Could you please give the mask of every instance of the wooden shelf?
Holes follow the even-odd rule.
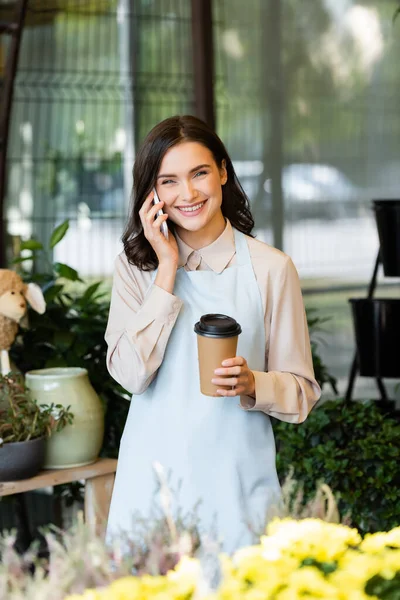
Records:
[[[86,466],[63,469],[50,469],[41,471],[38,475],[32,478],[13,482],[0,482],[0,497],[9,495],[22,493],[34,490],[81,480],[85,480],[85,520],[100,536],[104,536],[117,466],[117,459],[101,458],[95,462]]]
[[[0,496],[5,496],[34,490],[81,480],[91,479],[96,477],[115,473],[117,464],[117,459],[102,458],[93,463],[85,466],[63,469],[50,469],[41,471],[38,475],[32,478],[18,481],[8,482],[0,482]]]

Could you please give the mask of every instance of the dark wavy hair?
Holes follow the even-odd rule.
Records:
[[[218,168],[225,162],[227,173],[227,182],[222,188],[222,213],[236,229],[250,236],[254,225],[248,199],[235,173],[232,162],[222,142],[213,130],[203,121],[193,116],[176,116],[165,119],[155,126],[146,137],[137,154],[133,171],[133,187],[130,214],[122,239],[125,252],[129,262],[143,270],[147,271],[157,269],[158,261],[156,254],[150,244],[145,238],[139,212],[145,200],[155,185],[162,161],[167,151],[177,144],[188,141],[200,143],[211,151]],[[168,226],[173,234],[174,224],[169,221]]]

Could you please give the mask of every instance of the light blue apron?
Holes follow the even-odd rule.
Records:
[[[218,274],[211,271],[187,271],[183,268],[178,269],[174,292],[184,303],[169,339],[164,358],[156,377],[144,393],[133,397],[120,447],[118,466],[108,522],[107,536],[131,530],[134,512],[147,517],[156,498],[157,485],[152,461],[160,462],[169,476],[170,488],[177,493],[176,503],[183,514],[190,513],[197,503],[201,529],[204,533],[217,532],[224,551],[230,552],[255,541],[248,525],[258,532],[265,522],[268,510],[279,501],[280,492],[275,463],[275,444],[269,416],[261,412],[247,412],[240,407],[240,398],[207,397],[200,392],[196,336],[193,325],[206,313],[223,313],[236,319],[242,327],[237,354],[244,357],[252,370],[265,371],[265,335],[263,311],[260,293],[253,269],[245,236],[234,229],[237,264]]]

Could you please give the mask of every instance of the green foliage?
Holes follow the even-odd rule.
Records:
[[[27,441],[42,437],[50,437],[53,432],[61,431],[67,424],[71,424],[73,420],[73,414],[61,405],[38,405],[36,400],[32,398],[29,389],[25,386],[22,376],[15,374],[4,376],[0,375],[0,436],[1,440],[0,445],[7,443]]]
[[[396,420],[383,414],[375,402],[362,403],[357,401],[332,400],[324,403],[313,410],[305,422],[297,426],[281,422],[274,422],[274,429],[278,442],[277,465],[279,475],[282,480],[293,468],[293,477],[304,492],[304,501],[308,500],[315,489],[316,479],[321,479],[339,495],[338,509],[342,515],[349,514],[353,525],[363,532],[392,528],[400,524],[400,427]]]
[[[367,583],[365,588],[366,595],[378,598],[382,600],[398,600],[399,596],[400,582],[400,573],[398,570],[392,578],[385,578],[380,575],[374,575]]]
[[[23,373],[32,369],[73,366],[87,369],[91,383],[102,400],[106,411],[105,422],[105,434],[102,452],[103,456],[116,457],[129,406],[126,400],[128,394],[109,376],[106,366],[106,356],[107,348],[104,337],[108,317],[109,305],[108,293],[102,291],[100,281],[87,287],[82,281],[76,271],[69,266],[58,263],[53,263],[50,274],[24,272],[23,276],[38,283],[43,289],[47,305],[46,311],[42,316],[29,309],[29,329],[20,331],[10,353],[12,360]],[[52,248],[62,239],[60,232],[65,234],[68,228],[63,224],[55,230],[51,238]],[[32,250],[32,259],[45,250]]]
[[[319,353],[319,348],[321,344],[318,334],[324,330],[323,325],[330,320],[327,318],[322,318],[317,315],[316,309],[312,308],[306,309],[307,319],[311,342],[312,357],[315,377],[322,390],[325,384],[329,384],[332,390],[336,395],[338,394],[336,378],[330,374]]]
[[[51,236],[49,244],[50,248],[51,249],[52,249],[63,239],[69,228],[69,222],[65,221],[62,223],[57,227],[56,227]]]

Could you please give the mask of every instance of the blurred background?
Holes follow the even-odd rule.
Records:
[[[282,249],[292,257],[301,278],[306,305],[328,319],[321,334],[323,359],[338,379],[340,393],[344,391],[355,346],[348,297],[365,296],[379,246],[371,203],[373,198],[400,198],[400,20],[392,23],[397,1],[389,0],[212,0],[207,32],[211,40],[205,72],[211,68],[213,115],[216,129],[230,153],[238,175],[250,199],[258,238]],[[121,249],[120,239],[129,205],[135,149],[153,125],[171,115],[197,112],[199,59],[193,39],[199,34],[195,3],[184,0],[33,0],[29,1],[15,86],[7,162],[7,186],[4,207],[7,259],[10,264],[20,241],[31,238],[47,241],[55,225],[70,218],[70,232],[55,249],[55,260],[74,266],[86,280],[111,279],[115,256]],[[358,378],[355,395],[378,397],[374,380]],[[398,282],[379,275],[379,295],[399,295]],[[4,69],[8,40],[1,38],[0,69]],[[6,14],[13,2],[0,2],[0,13]],[[394,381],[391,392],[398,395]]]

